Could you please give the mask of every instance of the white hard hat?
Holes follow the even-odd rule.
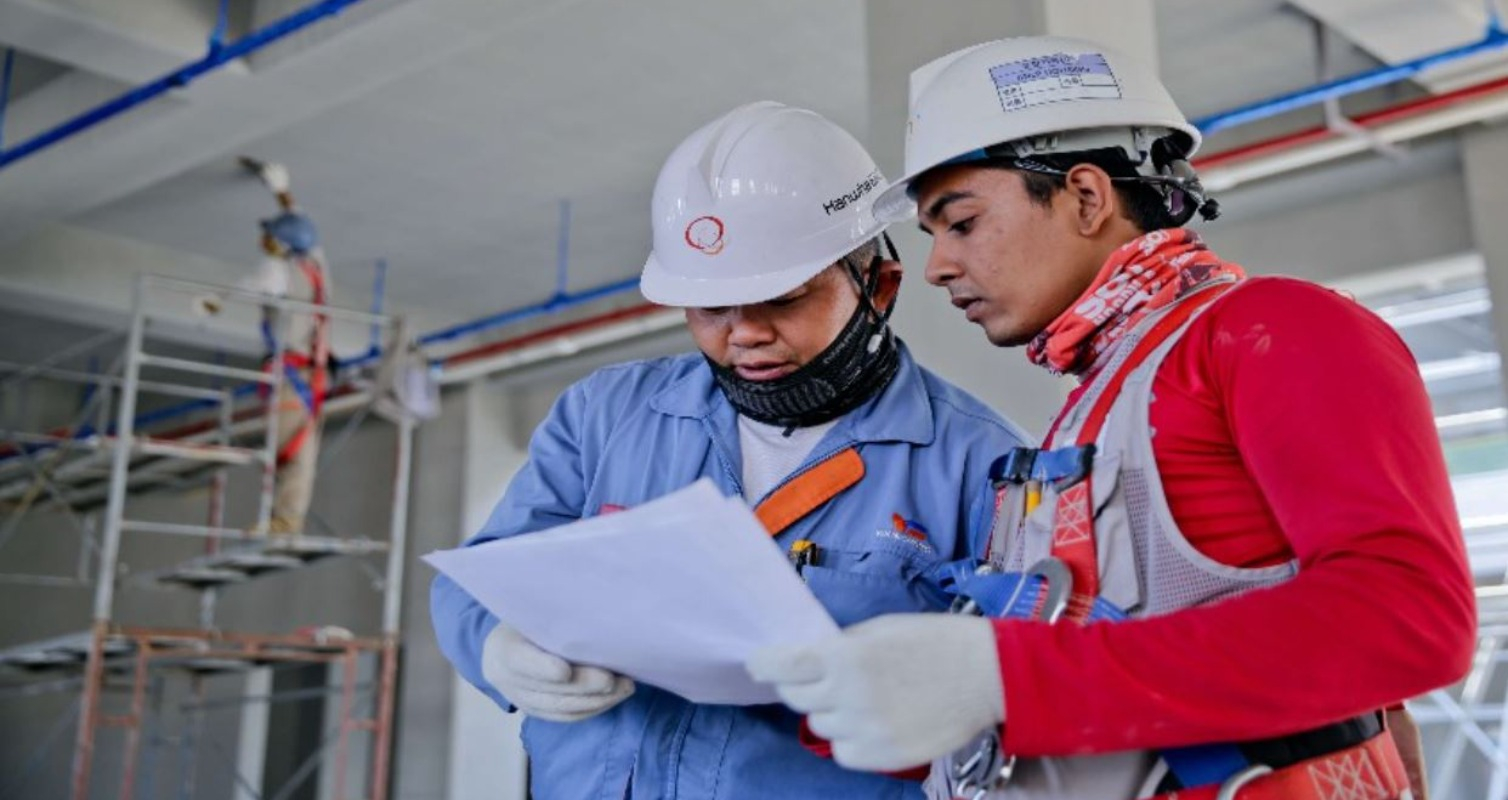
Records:
[[[849,133],[815,112],[771,102],[759,102],[737,108],[691,134],[670,154],[657,179],[652,202],[653,249],[644,267],[640,287],[645,298],[662,305],[689,307],[733,306],[762,302],[789,292],[881,232],[885,226],[872,216],[872,200],[885,181],[871,156]]]
[[[882,193],[875,203],[875,213],[888,223],[903,220],[915,212],[909,184],[926,171],[951,162],[969,159],[989,147],[1010,143],[1018,156],[1071,152],[1107,146],[1141,149],[1157,139],[1174,136],[1180,156],[1191,156],[1201,141],[1199,130],[1189,124],[1151,68],[1111,48],[1080,39],[1042,36],[1004,39],[977,45],[940,58],[912,72],[905,150],[905,175]]]

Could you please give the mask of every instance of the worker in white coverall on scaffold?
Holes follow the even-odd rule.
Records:
[[[268,525],[254,527],[253,534],[290,538],[303,533],[317,471],[321,434],[321,414],[330,389],[330,371],[333,367],[328,316],[317,311],[281,308],[270,304],[263,307],[260,331],[265,350],[264,370],[282,372],[277,391],[269,401],[275,404],[274,423],[269,434],[277,440],[273,500]],[[260,242],[264,256],[255,274],[239,282],[237,287],[282,300],[293,300],[318,307],[330,304],[329,269],[313,221],[298,209],[292,195],[289,171],[282,165],[243,158],[240,163],[275,194],[280,213],[260,222]],[[219,297],[199,298],[199,311],[212,314],[220,312]]]

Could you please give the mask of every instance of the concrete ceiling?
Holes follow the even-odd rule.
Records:
[[[859,0],[709,4],[685,0],[628,3],[584,1],[535,24],[515,26],[488,40],[195,165],[174,176],[73,217],[73,224],[231,262],[254,258],[255,220],[269,212],[270,197],[236,168],[232,156],[242,153],[289,164],[300,201],[320,225],[339,281],[366,291],[376,258],[388,260],[391,296],[420,306],[473,315],[547,298],[555,286],[562,200],[570,203],[569,286],[583,289],[632,276],[648,249],[647,198],[660,162],[684,133],[738,103],[768,97],[818,109],[862,137],[866,113],[863,6]]]
[[[388,294],[404,304],[458,317],[479,315],[547,298],[555,287],[563,202],[569,205],[569,288],[582,289],[635,276],[648,247],[647,203],[654,175],[665,154],[692,128],[736,104],[765,97],[816,108],[863,138],[899,133],[866,131],[865,9],[862,0],[708,3],[691,0],[532,2],[525,0],[376,0],[374,8],[261,54],[247,75],[224,76],[97,131],[56,149],[0,174],[0,240],[22,236],[44,224],[63,223],[233,264],[255,260],[255,220],[271,211],[267,194],[238,171],[233,158],[243,153],[289,164],[299,199],[320,225],[340,285],[364,301],[376,259],[388,260]],[[1156,0],[1162,74],[1193,117],[1311,84],[1318,76],[1311,19],[1279,0]],[[1372,55],[1343,41],[1335,49],[1333,71],[1345,75],[1380,63]],[[289,0],[235,3],[238,16],[261,20],[304,4]],[[65,0],[0,0],[0,20],[8,6],[59,4]]]

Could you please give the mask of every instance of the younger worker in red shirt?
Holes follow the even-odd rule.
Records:
[[[824,643],[758,652],[748,666],[756,678],[771,682],[847,767],[894,770],[932,761],[931,797],[1300,800],[1408,797],[1409,775],[1378,710],[1459,679],[1469,668],[1476,625],[1472,582],[1429,402],[1411,353],[1385,323],[1348,299],[1308,282],[1247,276],[1181,227],[1195,214],[1217,214],[1187,162],[1200,140],[1152,73],[1112,50],[1084,41],[1034,36],[988,43],[944,57],[914,73],[904,178],[880,196],[878,214],[901,217],[915,207],[933,243],[926,274],[998,347],[1024,346],[1032,362],[1082,380],[1040,450],[1016,449],[993,470],[1000,505],[984,570],[958,572],[958,590],[986,615],[892,615],[856,625]]]

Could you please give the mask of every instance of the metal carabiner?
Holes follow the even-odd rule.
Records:
[[[1046,589],[1039,619],[1050,624],[1056,624],[1068,609],[1073,587],[1072,575],[1066,563],[1054,556],[1047,556],[1033,564],[1025,573],[1028,577],[1035,576],[1042,578],[1046,585]]]
[[[1263,764],[1253,764],[1238,772],[1226,780],[1221,786],[1216,796],[1216,800],[1235,800],[1240,789],[1258,778],[1273,772],[1272,768]]]
[[[950,778],[958,785],[971,784],[984,785],[999,756],[999,745],[994,733],[985,732],[975,738],[976,743],[967,759],[961,763],[956,759],[960,752],[969,752],[967,748],[961,751],[956,751],[951,758]]]
[[[987,731],[976,738],[977,744],[971,751],[966,747],[959,752],[970,752],[969,756],[960,763],[957,751],[950,757],[949,782],[953,796],[981,800],[992,790],[1004,788],[1011,780],[1017,760],[1017,756],[1004,754],[998,731]],[[1049,556],[1038,561],[1026,572],[1006,606],[1012,609],[1029,582],[1026,578],[1039,576],[1046,585],[1046,589],[1039,619],[1050,624],[1058,622],[1067,609],[1072,592],[1072,575],[1065,562],[1055,557]],[[990,565],[982,565],[979,572],[983,575]]]
[[[955,764],[953,770],[953,777],[961,783],[971,780],[974,772],[978,769],[985,757],[988,742],[983,740],[969,759],[962,764]]]

